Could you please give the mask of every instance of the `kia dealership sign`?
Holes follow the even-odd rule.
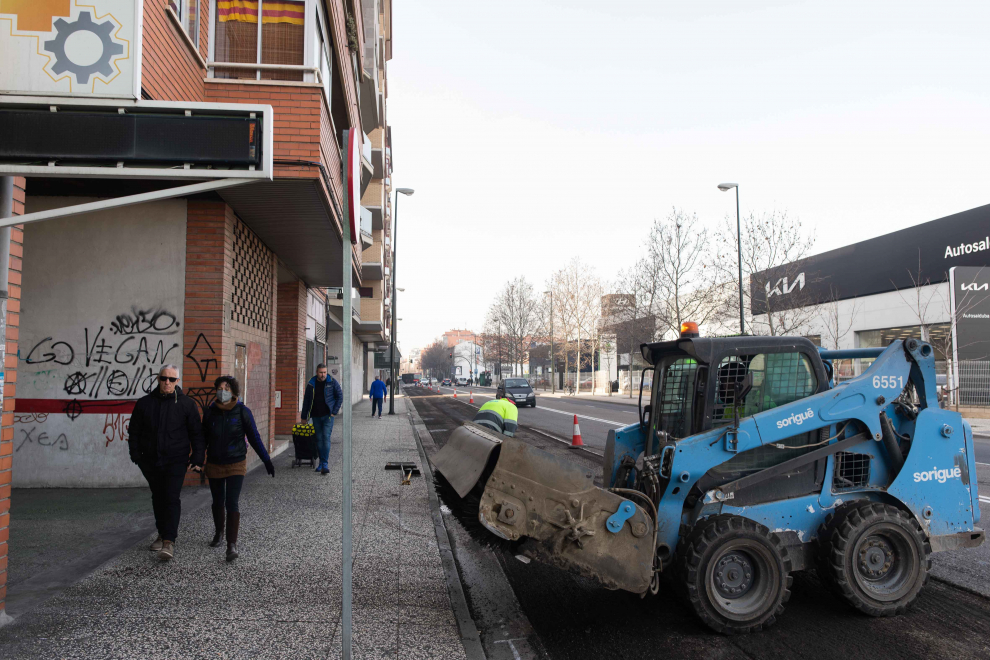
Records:
[[[950,268],[959,267],[980,267],[990,264],[990,205],[959,213],[754,274],[751,278],[752,310],[753,314],[763,314],[770,310],[781,310],[911,288],[918,282],[936,284],[948,281]]]
[[[143,2],[135,0],[0,0],[0,94],[121,98],[140,99],[140,78],[141,26]]]
[[[950,299],[953,323],[953,352],[956,360],[990,360],[990,267],[958,267],[951,270],[950,281],[952,292]]]

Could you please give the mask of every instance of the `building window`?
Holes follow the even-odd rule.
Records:
[[[910,338],[921,340],[923,338],[921,326],[906,326],[862,331],[857,332],[860,348],[884,348],[897,339],[904,340]],[[935,352],[936,361],[946,360],[946,353],[951,347],[951,323],[946,323],[928,325],[925,340],[931,344]],[[872,361],[863,359],[864,366]]]
[[[305,2],[300,0],[218,0],[216,14],[215,61],[219,62],[282,65],[304,65],[305,18]],[[221,78],[251,78],[274,80],[303,80],[303,71],[232,69],[217,68],[215,76]],[[259,30],[259,9],[261,17]]]
[[[199,46],[200,14],[200,0],[168,0],[168,7],[175,13],[193,44],[197,47]]]

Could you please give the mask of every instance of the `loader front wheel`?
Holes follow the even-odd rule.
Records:
[[[790,596],[791,565],[786,548],[778,537],[762,525],[740,516],[718,515],[700,521],[684,541],[680,559],[680,573],[685,585],[688,600],[703,622],[717,632],[728,634],[755,632],[773,624]]]
[[[818,572],[823,581],[854,608],[872,616],[890,616],[903,613],[914,603],[929,578],[931,548],[917,520],[905,510],[886,504],[869,502],[848,504],[840,508],[824,522],[818,536],[819,549]]]

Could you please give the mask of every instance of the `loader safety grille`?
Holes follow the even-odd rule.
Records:
[[[691,389],[698,366],[697,362],[692,359],[681,358],[668,365],[663,373],[663,380],[659,400],[659,429],[676,438],[680,438],[690,435],[693,401]]]
[[[871,455],[846,452],[836,452],[835,457],[835,466],[833,478],[833,492],[841,492],[861,488],[867,486],[870,480]]]

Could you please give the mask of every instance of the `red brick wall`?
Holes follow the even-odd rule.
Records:
[[[142,67],[142,87],[154,100],[171,100],[202,101],[204,97],[204,81],[207,71],[200,64],[180,33],[180,29],[167,14],[167,0],[144,0]],[[206,59],[208,36],[208,20],[213,2],[204,0],[201,6],[200,54]]]
[[[212,399],[213,382],[221,374],[233,372],[233,364],[224,357],[233,354],[233,344],[223,330],[224,300],[230,300],[231,286],[232,238],[233,213],[225,203],[189,200],[187,204],[186,261],[182,379],[182,388],[202,406],[207,406]],[[201,478],[190,472],[185,483],[190,484],[199,483]]]
[[[6,348],[4,370],[5,384],[3,396],[3,410],[0,419],[0,611],[4,611],[7,579],[8,547],[13,445],[13,418],[16,390],[16,376],[21,287],[21,268],[23,236],[22,226],[15,226],[11,233],[9,276],[9,295],[7,311]],[[23,216],[25,197],[25,178],[17,177],[15,182],[13,214]]]
[[[276,363],[275,389],[282,391],[281,408],[275,413],[275,434],[290,434],[293,425],[299,421],[299,407],[301,403],[299,392],[300,369],[305,369],[305,351],[307,312],[307,291],[304,283],[300,281],[278,284]]]
[[[320,86],[315,84],[276,85],[268,84],[217,82],[206,82],[206,102],[250,103],[271,104],[275,112],[274,147],[274,159],[319,161],[321,157],[320,151],[322,95]],[[310,167],[276,166],[276,176],[291,176],[318,177],[320,172]],[[332,163],[323,163],[330,169]],[[335,166],[339,170],[339,159]]]

